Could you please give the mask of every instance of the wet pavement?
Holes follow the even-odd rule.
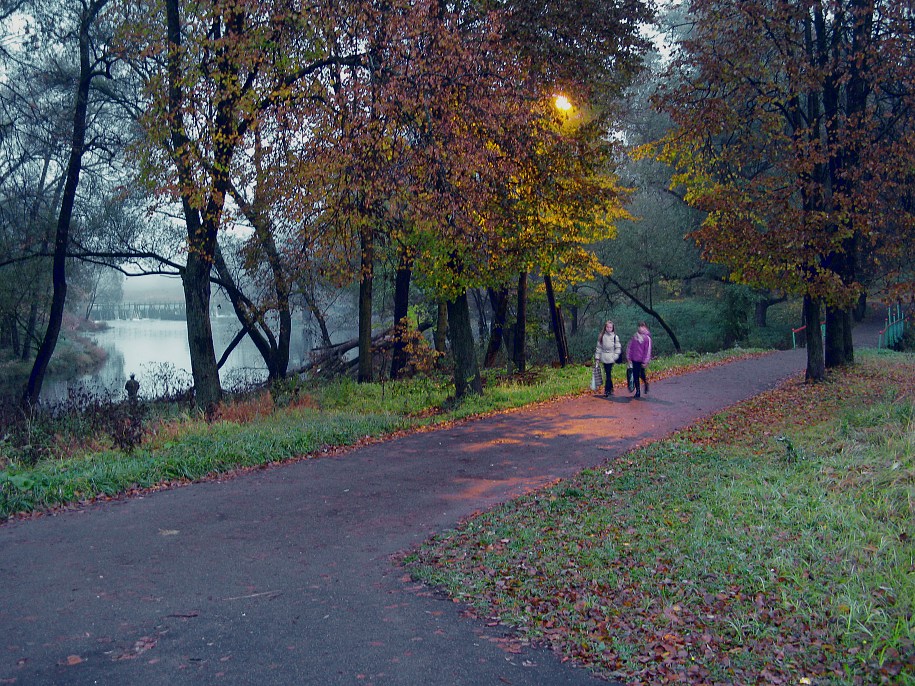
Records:
[[[0,526],[0,684],[205,684],[566,685],[607,684],[546,650],[527,647],[517,652],[506,628],[468,617],[464,608],[415,583],[395,561],[396,556],[472,513],[600,463],[771,387],[805,367],[803,350],[774,353],[652,383],[650,394],[637,401],[624,391],[608,400],[587,395],[383,442],[334,456],[310,459],[192,485]]]

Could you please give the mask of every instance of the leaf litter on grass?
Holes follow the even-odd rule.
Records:
[[[894,510],[870,496],[864,508],[857,487],[879,488],[878,450],[861,457],[860,442],[894,433],[885,416],[861,419],[863,414],[908,404],[910,418],[915,389],[915,364],[910,356],[886,365],[866,356],[864,362],[832,375],[825,384],[803,384],[798,379],[704,421],[672,438],[610,461],[601,469],[586,470],[575,478],[474,517],[457,530],[439,536],[412,556],[414,576],[445,588],[457,600],[473,605],[480,614],[516,627],[527,641],[541,642],[603,674],[635,684],[680,683],[709,684],[915,684],[912,602],[915,597],[915,550],[911,541],[913,480],[906,482],[909,510],[899,496]],[[902,444],[913,426],[903,411],[897,421]],[[913,470],[910,436],[908,462],[895,470]]]

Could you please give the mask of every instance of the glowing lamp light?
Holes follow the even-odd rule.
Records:
[[[566,96],[560,94],[555,96],[554,101],[555,107],[559,110],[564,112],[568,112],[573,108],[572,104]]]

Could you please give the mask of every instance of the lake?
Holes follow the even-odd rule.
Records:
[[[68,379],[48,378],[42,388],[42,401],[52,404],[66,400],[71,390],[85,390],[103,394],[112,393],[117,397],[126,396],[124,385],[130,374],[134,373],[140,384],[139,395],[147,398],[157,395],[169,381],[186,380],[185,386],[191,386],[190,359],[186,322],[181,320],[132,319],[106,321],[108,329],[85,335],[106,351],[108,360],[95,373]],[[250,338],[246,337],[233,351],[220,371],[220,378],[225,388],[231,388],[241,381],[264,381],[267,376],[265,364]],[[303,366],[315,339],[300,317],[294,317],[289,370]],[[239,330],[239,322],[235,317],[225,316],[211,319],[217,360]]]

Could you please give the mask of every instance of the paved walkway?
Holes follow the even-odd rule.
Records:
[[[504,629],[462,616],[462,608],[411,582],[390,558],[472,513],[600,462],[773,386],[805,366],[804,351],[788,351],[660,381],[638,402],[624,393],[609,401],[586,396],[381,443],[345,454],[266,469],[221,482],[207,482],[63,514],[5,524],[0,531],[0,684],[167,684],[308,685],[365,684],[404,685],[581,685],[606,683],[542,650],[507,651]]]

